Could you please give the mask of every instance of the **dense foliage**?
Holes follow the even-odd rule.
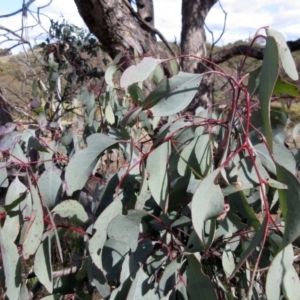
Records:
[[[238,79],[228,75],[217,65],[212,73],[228,83],[232,97],[230,105],[215,105],[211,111],[199,107],[193,116],[184,112],[196,93],[204,75],[178,72],[176,59],[162,60],[151,57],[135,58],[135,64],[122,71],[122,53],[118,56],[105,72],[105,88],[100,89],[81,75],[82,66],[74,65],[70,53],[77,59],[74,40],[64,40],[62,44],[44,45],[42,60],[49,77],[47,85],[37,78],[33,85],[33,98],[41,110],[35,110],[38,124],[21,131],[16,129],[16,123],[0,127],[0,149],[3,155],[0,170],[0,185],[5,194],[5,204],[0,207],[1,217],[0,240],[3,266],[1,270],[3,293],[7,299],[28,299],[28,278],[36,278],[50,294],[42,299],[90,299],[94,289],[105,299],[278,299],[300,299],[300,282],[293,265],[293,247],[299,246],[300,222],[300,184],[296,176],[300,152],[289,150],[284,143],[287,118],[283,107],[270,107],[271,96],[295,93],[294,86],[283,81],[279,76],[280,67],[295,81],[298,77],[294,62],[282,35],[274,30],[266,29],[266,45],[263,63],[248,76]],[[84,247],[75,249],[79,252],[73,255],[71,268],[62,273],[53,262],[54,246],[61,261],[69,259],[63,246],[66,231],[76,233],[76,238],[84,241]],[[79,82],[83,83],[72,94],[73,124],[64,125],[62,118],[66,100],[61,97],[65,89]],[[169,63],[175,75],[170,78],[163,78],[162,63]],[[155,83],[156,87],[150,94],[142,82]],[[65,72],[68,64],[74,67],[73,76]],[[293,134],[295,139],[300,126],[296,126]],[[111,161],[116,161],[116,167],[111,169]],[[93,180],[93,189],[88,187]]]

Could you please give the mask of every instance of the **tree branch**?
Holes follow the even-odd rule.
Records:
[[[168,42],[161,32],[154,27],[149,23],[144,20],[133,8],[128,2],[127,0],[124,0],[125,5],[126,5],[132,14],[137,20],[148,28],[153,32],[158,35],[173,56],[176,57],[177,55],[174,51],[170,46]]]
[[[5,18],[10,17],[24,11],[24,9],[27,10],[32,3],[36,1],[34,0],[29,0],[22,8],[12,13],[4,15],[0,15],[0,18]]]
[[[212,57],[212,61],[217,64],[223,63],[231,58],[241,55],[248,55],[249,57],[261,60],[263,59],[264,48],[257,47],[253,47],[249,49],[249,45],[237,45],[239,46],[234,46],[228,49],[223,49],[215,53]],[[295,41],[288,41],[287,44],[291,52],[294,52],[300,50],[300,39],[299,39]]]

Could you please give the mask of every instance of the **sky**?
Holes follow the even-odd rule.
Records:
[[[218,45],[222,46],[238,40],[246,40],[253,37],[258,28],[266,25],[283,33],[287,40],[294,40],[300,38],[300,1],[268,0],[221,0],[220,2],[224,10],[227,14],[226,29]],[[155,18],[155,27],[162,32],[168,41],[180,41],[181,19],[181,0],[154,0]],[[46,31],[49,26],[49,17],[56,21],[62,16],[68,21],[80,27],[86,27],[78,12],[74,0],[52,0],[52,4],[41,11],[47,15],[40,17],[45,30],[39,26],[29,29],[29,35],[34,45],[34,38],[38,36],[39,43],[46,38]],[[214,35],[214,40],[218,39],[222,31],[224,24],[224,14],[218,2],[214,6],[209,13],[206,20],[206,25]],[[11,13],[21,8],[23,0],[0,0],[0,15]],[[21,28],[21,14],[8,18],[0,18],[0,24],[14,30]],[[36,13],[38,7],[48,4],[50,0],[37,0],[29,7]],[[28,21],[29,25],[36,23],[30,15]],[[0,44],[0,48],[6,48],[10,46],[8,43]],[[211,43],[211,34],[207,32],[207,41]],[[17,54],[22,49],[18,48],[12,51]],[[0,37],[0,42],[4,39]]]

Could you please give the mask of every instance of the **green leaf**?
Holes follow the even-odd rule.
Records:
[[[223,251],[222,258],[222,265],[225,273],[227,277],[231,277],[230,276],[233,272],[235,268],[235,266],[234,257],[230,247],[227,243]]]
[[[221,170],[218,168],[204,178],[201,182],[199,186],[196,190],[194,195],[192,199],[191,207],[192,219],[193,225],[196,232],[203,244],[205,240],[204,237],[204,225],[205,221],[218,216],[223,213],[224,203],[224,198],[223,194],[219,185],[215,184],[215,180]]]
[[[97,165],[100,154],[109,147],[117,143],[116,140],[103,134],[97,133],[88,137],[87,140],[88,145],[86,149],[77,152],[71,159],[67,167],[65,176],[66,180],[66,191],[69,196],[73,194],[73,192],[77,190],[81,190]]]
[[[274,93],[275,96],[279,97],[284,94],[285,95],[289,95],[295,97],[299,96],[299,94],[297,86],[283,80],[282,80],[280,76],[279,76],[276,82],[273,93]]]
[[[109,66],[105,72],[105,81],[107,85],[113,88],[115,88],[115,85],[112,80],[114,74],[117,70],[118,69],[116,65],[112,65],[110,66]]]
[[[275,39],[278,50],[279,55],[282,65],[283,68],[288,76],[295,81],[299,79],[298,74],[296,67],[295,62],[287,45],[284,36],[279,32],[273,29],[267,29],[266,31],[267,35],[272,37]]]
[[[217,299],[217,296],[210,278],[203,273],[201,265],[197,258],[193,255],[187,255],[188,262],[187,271],[187,289],[190,300],[213,300]]]
[[[267,274],[266,285],[266,294],[268,299],[277,300],[281,300],[281,289],[282,283],[287,272],[291,268],[293,268],[292,264],[293,262],[293,249],[291,244],[290,244],[279,252],[275,257],[272,262],[270,266]]]
[[[293,129],[292,136],[293,134],[294,144],[296,139],[296,138],[299,134],[300,128],[300,123],[296,124],[296,125]]]
[[[39,280],[45,287],[49,293],[52,293],[53,289],[52,265],[51,258],[51,243],[50,238],[48,234],[46,234],[36,253],[34,263],[34,271],[36,275]]]
[[[238,262],[230,277],[231,279],[235,274],[245,262],[246,260],[253,251],[263,240],[264,234],[265,234],[265,230],[267,230],[267,224],[268,226],[267,218],[265,218],[263,223],[260,228],[254,236],[252,236],[251,242],[246,250],[241,253],[243,254],[241,254]]]
[[[132,84],[146,80],[155,69],[162,61],[160,59],[156,59],[151,57],[145,57],[141,62],[136,65],[133,65],[126,69],[122,75],[120,81],[120,85],[122,88],[126,88]]]
[[[153,92],[143,101],[142,105],[143,109],[147,109],[151,108],[152,112],[154,116],[169,116],[177,113],[183,110],[190,104],[198,90],[200,84],[203,77],[203,75],[199,74],[194,74],[179,72],[177,75],[169,79],[167,78],[163,79]]]
[[[110,104],[107,104],[105,108],[105,115],[107,122],[111,125],[115,123],[115,118],[113,110]]]
[[[87,273],[89,282],[93,284],[104,299],[110,296],[110,288],[102,271],[98,269],[92,261],[91,257],[89,255],[86,259],[87,263],[86,268]]]
[[[148,291],[149,291],[150,287],[149,288],[150,284],[148,282],[149,279],[147,274],[144,272],[143,267],[140,267],[140,268],[137,273],[134,280],[133,281],[128,294],[126,300],[145,299],[153,299],[151,296],[151,298],[147,296],[145,292]]]
[[[12,241],[15,241],[19,233],[21,223],[20,214],[15,212],[20,211],[20,203],[25,200],[27,194],[27,190],[26,186],[21,183],[17,176],[12,182],[9,187],[6,195],[5,200],[6,205],[1,206],[1,210],[4,210],[4,212],[8,212],[2,229],[8,233]],[[11,211],[14,213],[9,213]]]
[[[273,144],[273,156],[275,160],[275,161],[280,162],[281,165],[288,170],[293,174],[295,174],[296,168],[296,162],[294,157],[292,153],[285,147],[278,144]],[[270,154],[268,149],[263,142],[262,144],[255,145],[254,148],[260,158],[262,163],[266,169],[270,172],[275,175],[277,174],[276,167],[276,166]]]
[[[38,180],[38,184],[39,190],[48,208],[51,209],[57,204],[61,201],[62,185],[62,181],[59,175],[55,166],[52,166],[52,167],[45,170]]]
[[[28,259],[30,255],[34,254],[39,246],[42,239],[43,233],[44,232],[43,209],[41,204],[41,200],[35,188],[29,179],[29,186],[32,200],[33,204],[32,209],[32,214],[30,217],[29,225],[29,229],[27,233],[24,238],[22,251],[24,259]]]
[[[142,91],[140,87],[136,84],[133,84],[128,87],[128,91],[132,99],[136,104],[140,105],[143,100],[144,100],[144,96]]]
[[[6,297],[11,300],[19,300],[19,292],[21,285],[22,280],[21,279],[21,271],[20,258],[17,247],[12,239],[8,233],[4,231],[0,228],[0,245],[1,251],[2,261],[5,277]]]
[[[8,177],[6,166],[8,164],[5,162],[0,162],[0,187],[6,188],[7,186],[8,188],[9,182],[7,177]]]
[[[146,214],[145,212],[129,211],[128,215],[124,216],[125,215],[117,215],[109,224],[107,231],[108,237],[118,241],[124,242],[128,244],[133,252],[135,251],[138,245],[138,239],[140,228],[139,230],[141,220]]]
[[[95,106],[95,95],[88,90],[83,88],[78,98],[82,100],[82,103],[86,105],[86,111],[88,117],[91,113]]]
[[[171,152],[170,148],[170,144],[168,141],[163,143],[159,146],[153,150],[152,150],[147,159],[146,169],[149,174],[148,184],[152,195],[157,204],[161,207],[165,213],[168,209],[168,185],[169,187],[168,179],[167,166],[170,153]]]
[[[122,213],[122,205],[121,201],[116,200],[111,203],[99,216],[94,224],[93,228],[95,232],[93,236],[89,241],[89,251],[95,265],[100,269],[102,269],[102,265],[101,258],[99,251],[99,249],[101,250],[107,238],[107,229],[110,222],[117,215]]]
[[[180,269],[182,265],[183,261],[183,258],[181,255],[172,261],[166,266],[162,276],[160,279],[159,283],[158,290],[160,294],[160,297],[165,296],[173,289],[176,284],[177,273]]]
[[[121,267],[126,255],[130,250],[130,248],[128,244],[123,242],[117,241],[113,239],[108,239],[103,246],[101,253],[102,267],[103,265],[104,274],[109,282],[112,282],[117,279],[118,281],[120,275]]]
[[[277,180],[287,185],[288,189],[284,190],[280,189],[278,190],[280,207],[285,223],[285,227],[284,231],[283,238],[280,248],[283,248],[295,240],[300,234],[300,221],[299,223],[300,215],[300,184],[297,178],[291,173],[286,169],[278,163],[276,164],[277,170]]]
[[[28,159],[25,155],[19,143],[15,143],[12,147],[12,151],[9,153],[11,154],[10,158],[12,162],[19,164],[26,164],[28,163]]]
[[[261,66],[259,66],[259,67],[250,73],[249,81],[248,82],[248,86],[247,88],[250,95],[252,96],[258,93],[259,86],[260,82],[261,70]]]
[[[264,53],[264,57],[262,67],[260,79],[259,92],[259,100],[261,105],[262,119],[263,126],[265,134],[271,153],[273,152],[273,146],[272,133],[270,121],[270,101],[273,91],[275,84],[277,80],[279,69],[278,63],[279,63],[278,51],[275,39],[272,37],[267,37],[266,46]]]
[[[157,65],[153,73],[152,74],[151,78],[157,86],[158,83],[159,84],[164,77],[165,75],[163,69],[161,65]]]
[[[56,205],[52,211],[52,213],[55,213],[64,218],[71,218],[80,222],[84,223],[88,221],[88,216],[82,205],[77,201],[75,200],[67,200],[63,201],[57,205]]]
[[[298,274],[293,266],[290,266],[286,271],[284,276],[283,279],[283,293],[285,298],[288,299],[300,299],[300,283]]]
[[[210,141],[210,137],[208,134],[204,134],[198,137],[197,137],[188,144],[183,150],[180,155],[180,160],[179,158],[177,169],[179,174],[182,176],[186,175],[190,168],[196,177],[196,175],[203,177],[206,175],[210,168],[212,159],[212,149]]]

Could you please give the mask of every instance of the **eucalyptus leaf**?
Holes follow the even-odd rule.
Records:
[[[66,178],[66,190],[68,195],[72,195],[74,191],[82,189],[91,174],[97,165],[99,158],[100,154],[105,150],[118,142],[116,140],[103,134],[96,133],[92,135],[87,138],[87,142],[88,144],[87,148],[76,153],[71,159],[67,167],[65,176]]]
[[[65,200],[60,203],[53,208],[52,213],[58,214],[60,216],[64,218],[71,218],[80,222],[84,223],[88,221],[88,216],[82,205],[77,201],[75,200]]]

